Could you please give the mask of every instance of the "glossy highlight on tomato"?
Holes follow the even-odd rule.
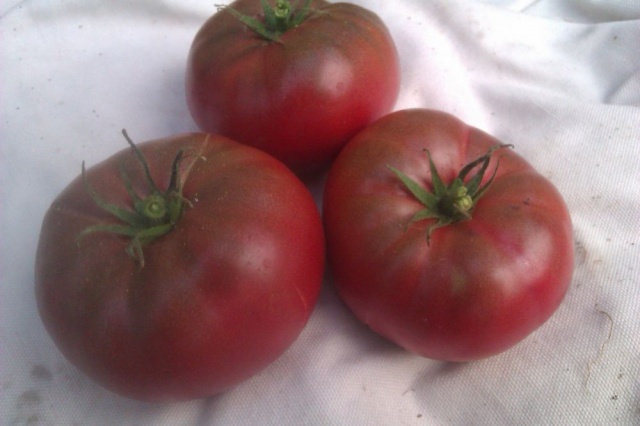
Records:
[[[275,360],[295,341],[311,314],[320,289],[324,268],[324,238],[320,216],[310,192],[288,168],[264,152],[216,135],[186,134],[140,144],[137,150],[127,148],[89,169],[74,181],[54,200],[43,221],[35,266],[36,295],[41,318],[57,346],[72,364],[105,387],[128,397],[152,401],[168,401],[198,398],[220,393],[255,374]],[[166,197],[166,216],[162,211]]]
[[[571,282],[574,263],[572,227],[569,212],[558,190],[521,157],[492,137],[446,113],[421,109],[397,111],[379,120],[355,136],[342,151],[330,170],[324,194],[323,209],[329,263],[340,295],[356,316],[373,330],[408,350],[429,358],[452,361],[469,361],[497,354],[513,346],[548,320],[560,304]],[[470,189],[485,189],[479,197],[469,197]],[[459,174],[470,162],[472,166],[457,184]],[[482,167],[484,173],[478,181],[471,183]]]
[[[367,9],[348,3],[330,3],[320,0],[292,2],[276,0],[276,8],[290,7],[292,26],[278,31],[270,39],[251,29],[238,18],[238,13],[262,24],[267,16],[260,0],[238,0],[222,8],[203,25],[193,40],[189,55],[186,74],[186,96],[191,115],[200,128],[207,132],[218,133],[266,151],[282,161],[299,175],[305,177],[313,176],[325,170],[350,137],[367,125],[391,110],[398,96],[400,75],[398,54],[389,32],[379,17]],[[308,10],[302,8],[308,3]]]

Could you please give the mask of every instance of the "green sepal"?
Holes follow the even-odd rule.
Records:
[[[115,205],[108,203],[99,196],[99,195],[89,183],[86,177],[85,163],[82,162],[81,172],[84,187],[92,199],[100,208],[116,217],[122,221],[130,224],[136,222],[137,220],[135,213],[129,210],[121,208]]]
[[[448,185],[443,182],[429,151],[425,149],[429,163],[433,191],[429,191],[402,172],[391,166],[387,166],[397,177],[414,198],[425,207],[414,214],[407,225],[408,226],[416,222],[428,219],[436,219],[435,223],[431,224],[427,230],[427,243],[430,244],[431,235],[434,230],[457,222],[470,219],[476,203],[485,193],[494,180],[499,164],[499,160],[491,176],[484,185],[480,186],[489,164],[492,155],[496,150],[513,146],[500,144],[492,147],[482,156],[464,166],[453,181]],[[468,174],[480,164],[478,171],[465,183]]]
[[[299,0],[291,2],[287,0],[276,0],[275,7],[270,5],[267,0],[261,0],[261,5],[263,13],[263,20],[257,19],[251,16],[246,15],[239,11],[229,6],[218,6],[219,10],[227,11],[247,27],[266,40],[274,42],[279,42],[280,36],[289,30],[298,26],[314,11],[310,6],[312,0],[305,0],[303,7],[297,8]]]
[[[130,177],[125,171],[124,162],[120,168],[120,175],[124,186],[131,200],[132,209],[128,209],[106,202],[89,183],[86,174],[84,162],[82,164],[82,178],[85,189],[97,206],[118,219],[121,223],[106,223],[89,226],[79,233],[77,237],[78,242],[87,235],[97,232],[106,232],[130,238],[126,251],[138,264],[141,270],[144,266],[143,247],[171,231],[182,215],[185,208],[194,206],[183,195],[183,185],[195,162],[191,163],[181,171],[181,164],[184,159],[184,149],[179,149],[173,160],[170,173],[169,185],[165,191],[160,190],[153,179],[147,162],[142,153],[123,130],[123,135],[131,147],[138,162],[142,168],[148,191],[144,196],[137,194],[133,187]],[[196,154],[198,158],[203,158],[200,154]]]
[[[400,171],[393,167],[389,166],[389,168],[402,182],[405,186],[412,194],[416,199],[429,208],[432,208],[436,205],[437,201],[436,197],[420,185]]]

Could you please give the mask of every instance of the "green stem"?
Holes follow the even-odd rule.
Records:
[[[142,212],[144,216],[153,222],[160,221],[167,215],[167,200],[160,194],[152,194],[143,199],[143,208]]]

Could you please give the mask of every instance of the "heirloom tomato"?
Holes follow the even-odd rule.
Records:
[[[195,121],[203,131],[218,133],[266,151],[285,163],[300,176],[310,177],[325,169],[349,138],[376,119],[389,112],[395,103],[399,89],[399,60],[394,43],[385,25],[375,13],[349,3],[329,3],[323,0],[288,1],[276,0],[273,7],[265,0],[237,0],[214,14],[197,33],[190,49],[186,74],[186,94],[188,106]]]
[[[82,173],[54,201],[44,217],[36,259],[35,272],[36,299],[44,325],[63,354],[82,371],[112,391],[137,399],[157,401],[193,399],[219,393],[256,373],[280,356],[298,336],[310,316],[319,293],[324,267],[324,238],[319,211],[308,190],[287,167],[264,152],[216,135],[185,134],[138,145],[122,151]]]
[[[521,157],[489,135],[445,113],[416,109],[395,112],[379,120],[355,136],[338,156],[329,173],[323,203],[328,258],[338,292],[357,317],[375,331],[408,350],[429,358],[453,361],[474,360],[504,351],[523,339],[547,320],[561,303],[571,281],[574,258],[571,220],[566,205],[556,188]]]

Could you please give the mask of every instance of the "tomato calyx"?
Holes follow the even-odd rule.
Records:
[[[172,163],[170,181],[166,190],[160,190],[153,179],[147,162],[140,150],[130,138],[124,129],[122,133],[132,149],[143,171],[148,190],[148,194],[140,196],[134,189],[130,178],[124,168],[124,161],[121,166],[120,175],[124,186],[132,201],[132,208],[125,208],[106,202],[88,182],[84,161],[82,165],[82,178],[85,189],[96,204],[102,209],[119,219],[121,223],[116,224],[108,223],[97,224],[86,228],[78,235],[78,241],[88,234],[99,232],[106,232],[130,238],[126,251],[132,259],[138,263],[139,269],[144,267],[143,247],[171,231],[179,220],[187,206],[192,208],[192,203],[182,195],[184,184],[195,162],[191,161],[183,168],[182,163],[187,157],[184,149],[179,149]],[[198,154],[194,158],[204,158]]]
[[[227,11],[250,29],[267,40],[277,42],[279,41],[280,36],[289,30],[298,26],[314,11],[310,6],[311,0],[305,0],[304,4],[301,8],[297,8],[298,0],[291,2],[287,0],[276,0],[275,6],[271,6],[266,0],[261,0],[261,4],[263,9],[263,14],[260,19],[255,18],[244,14],[229,6],[218,6],[219,9]]]
[[[503,148],[512,147],[512,145],[499,144],[491,147],[487,153],[464,166],[454,180],[448,186],[443,182],[432,159],[430,152],[425,149],[428,158],[433,188],[433,192],[430,192],[405,174],[391,166],[387,166],[399,179],[410,193],[425,207],[415,213],[408,224],[427,219],[436,219],[436,222],[429,226],[427,233],[427,244],[430,244],[431,235],[434,230],[457,222],[470,219],[472,211],[478,201],[485,193],[493,181],[499,166],[499,160],[491,176],[484,185],[481,185],[484,175],[488,167],[493,152]],[[476,166],[480,166],[476,173],[465,182],[466,177]]]

